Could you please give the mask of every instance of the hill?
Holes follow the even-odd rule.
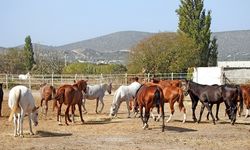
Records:
[[[140,41],[155,34],[153,33],[133,31],[122,31],[94,38],[64,45],[55,47],[39,44],[33,44],[35,52],[46,54],[46,53],[51,52],[56,53],[59,57],[68,61],[94,62],[96,63],[100,62],[113,63],[120,63],[125,64],[128,58],[129,50]],[[217,37],[218,49],[218,61],[235,60],[250,60],[250,30],[246,30],[242,31],[236,31],[216,32],[211,35]],[[7,48],[0,47],[0,51],[3,51]],[[20,45],[19,48],[23,48],[23,45]]]

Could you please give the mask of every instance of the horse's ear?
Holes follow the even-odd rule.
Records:
[[[75,83],[76,83],[76,80],[72,81]]]

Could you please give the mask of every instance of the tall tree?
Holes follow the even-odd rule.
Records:
[[[30,36],[28,36],[25,38],[24,53],[24,54],[26,58],[25,63],[24,63],[27,70],[30,71],[33,67],[34,63],[35,65],[34,55],[33,48]]]
[[[211,33],[210,29],[211,21],[211,13],[210,9],[206,14],[206,9],[203,9],[204,5],[204,0],[181,0],[181,4],[177,10],[176,11],[179,16],[179,29],[182,33],[183,32],[193,39],[199,48],[200,53],[199,66],[217,65],[217,47],[216,40],[215,36],[211,41]]]

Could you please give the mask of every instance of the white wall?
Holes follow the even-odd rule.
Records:
[[[194,67],[193,77],[193,81],[200,84],[212,85],[215,84],[222,85],[223,83],[223,68],[221,67],[196,67],[195,69]]]

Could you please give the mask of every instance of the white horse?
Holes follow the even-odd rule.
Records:
[[[10,90],[9,95],[8,104],[11,109],[11,113],[9,117],[9,121],[11,121],[14,116],[14,136],[15,136],[19,135],[23,137],[23,121],[26,113],[29,117],[29,120],[30,134],[33,135],[35,134],[32,131],[31,121],[33,122],[34,126],[38,125],[38,113],[37,109],[40,108],[35,106],[35,101],[32,95],[30,90],[26,87],[21,85],[19,85],[14,87]]]
[[[83,110],[86,114],[87,113],[87,109],[86,111],[85,105],[86,99],[91,100],[97,99],[96,100],[96,113],[101,113],[103,109],[104,105],[103,97],[105,96],[105,91],[107,91],[110,95],[111,93],[112,87],[112,83],[107,84],[105,83],[106,84],[92,85],[87,85],[87,91],[83,96],[83,102],[82,107],[83,105]],[[99,101],[101,102],[102,106],[100,110],[101,111],[97,111],[98,107]]]
[[[129,101],[133,99],[135,96],[137,91],[141,86],[141,84],[140,83],[135,81],[136,82],[134,82],[127,86],[123,85],[122,85],[115,91],[112,104],[110,110],[110,116],[113,117],[111,116],[116,116],[121,103],[124,101],[126,101],[128,112],[128,118],[130,118],[130,112]]]
[[[18,76],[20,80],[28,80],[26,79],[30,78],[30,76],[31,76],[29,72],[25,75],[23,74],[21,74]]]

